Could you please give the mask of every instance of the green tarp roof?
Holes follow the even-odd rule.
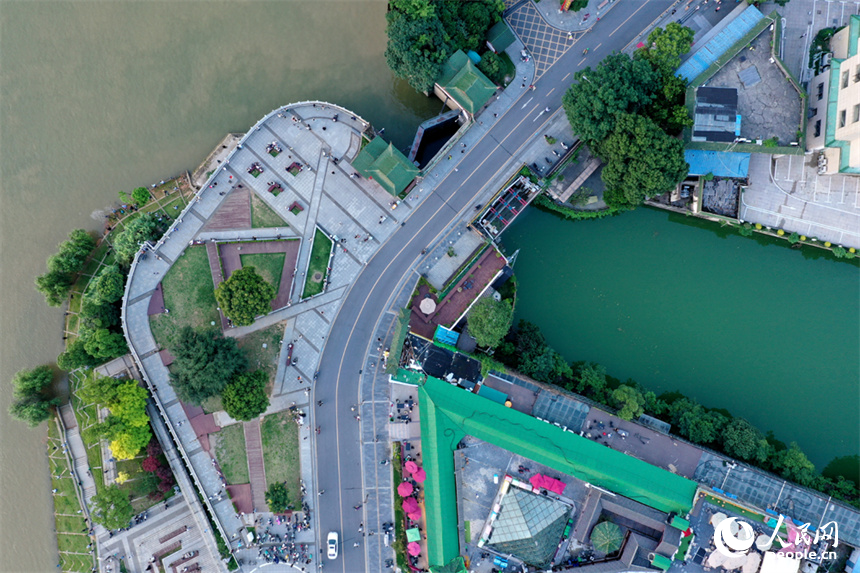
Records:
[[[430,566],[430,573],[468,573],[463,558],[459,556],[446,564],[439,566]]]
[[[466,435],[470,435],[569,475],[609,490],[664,512],[687,513],[691,508],[696,488],[695,482],[606,447],[587,439],[429,376],[418,389],[424,467],[429,476],[425,484],[425,504],[429,563],[445,564],[459,555],[458,523],[453,452],[460,440]]]
[[[652,565],[664,571],[668,570],[672,566],[672,561],[668,558],[662,555],[655,553],[653,558],[651,561]]]
[[[507,400],[507,395],[500,391],[490,387],[486,385],[482,385],[478,391],[478,395],[491,400],[500,404],[504,405]]]
[[[690,526],[689,521],[685,519],[678,516],[674,516],[672,520],[670,525],[682,531],[686,531]]]
[[[504,52],[515,40],[514,34],[503,19],[490,28],[487,34],[487,39],[497,52]]]
[[[363,148],[351,164],[362,176],[374,179],[378,183],[393,196],[398,196],[419,173],[419,169],[412,165],[404,155],[390,143],[386,143],[381,137],[376,137]]]
[[[462,50],[457,50],[443,66],[442,73],[437,83],[459,104],[467,111],[474,114],[495,94],[496,87],[474,64]]]

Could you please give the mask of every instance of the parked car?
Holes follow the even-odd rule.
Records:
[[[338,533],[333,531],[328,533],[327,540],[327,555],[328,559],[333,560],[337,558],[338,554]]]

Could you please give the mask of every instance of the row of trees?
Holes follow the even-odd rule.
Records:
[[[67,298],[77,274],[81,272],[89,255],[95,247],[96,243],[92,236],[83,229],[77,229],[70,232],[69,239],[59,244],[58,252],[47,259],[48,272],[35,278],[36,289],[45,296],[47,303],[51,306],[60,306]]]
[[[387,63],[397,76],[408,81],[413,88],[421,92],[429,92],[440,74],[442,66],[447,59],[458,50],[478,50],[489,28],[501,19],[504,8],[503,0],[472,0],[468,2],[457,0],[392,0],[389,4],[389,11],[386,17],[388,42],[385,54]]]
[[[605,368],[598,364],[584,362],[569,364],[549,345],[537,326],[521,319],[516,329],[511,331],[497,347],[494,357],[503,363],[539,381],[554,384],[616,409],[619,417],[626,420],[633,420],[646,413],[672,424],[673,431],[694,443],[722,451],[728,455],[776,473],[791,481],[813,488],[860,507],[860,491],[857,484],[841,476],[830,478],[819,474],[812,463],[795,442],[787,445],[764,433],[744,419],[734,417],[726,410],[707,408],[676,392],[658,395],[641,387],[632,379],[623,383],[607,375]]]
[[[191,404],[200,405],[208,398],[220,395],[226,412],[235,419],[247,421],[259,416],[268,408],[269,400],[266,391],[268,376],[265,371],[244,372],[248,365],[246,357],[237,345],[235,339],[227,338],[213,332],[198,332],[189,327],[184,327],[179,333],[173,346],[170,350],[175,359],[171,367],[170,381],[180,399]]]
[[[688,167],[684,159],[683,145],[677,136],[683,128],[692,124],[684,104],[687,81],[675,75],[681,56],[689,51],[693,37],[693,30],[672,22],[664,29],[658,28],[649,35],[647,45],[634,53],[633,57],[620,53],[611,54],[593,69],[589,67],[575,74],[576,83],[571,86],[563,97],[563,107],[573,130],[606,165],[601,175],[606,187],[604,198],[609,206],[616,209],[633,209],[649,197],[668,191],[686,176]]]

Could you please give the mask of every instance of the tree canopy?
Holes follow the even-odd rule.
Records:
[[[26,423],[31,427],[35,427],[50,417],[51,408],[59,404],[59,399],[47,396],[45,392],[51,385],[53,381],[53,372],[49,366],[43,365],[30,370],[22,370],[16,373],[12,380],[13,390],[13,400],[9,407],[9,412],[12,417]]]
[[[290,509],[290,497],[284,483],[277,482],[270,485],[270,486],[266,493],[266,501],[271,512],[276,513],[283,513]]]
[[[262,370],[255,371],[238,375],[226,385],[221,393],[223,407],[228,415],[237,420],[248,421],[253,419],[265,412],[269,405],[269,399],[265,389],[268,382],[268,374]]]
[[[123,297],[125,277],[117,264],[103,267],[89,285],[88,292],[94,299],[103,304],[105,303],[110,304],[118,301]]]
[[[724,428],[722,434],[723,446],[726,453],[739,459],[759,463],[763,462],[767,457],[769,452],[769,446],[765,437],[758,429],[742,418],[733,418]]]
[[[102,491],[91,499],[93,520],[110,530],[119,529],[128,526],[134,513],[132,505],[129,498],[129,494],[121,489],[116,485],[108,485]]]
[[[649,35],[646,45],[635,52],[634,56],[647,61],[659,72],[665,77],[672,76],[681,63],[681,56],[689,52],[692,45],[694,34],[693,30],[676,22],[670,22],[665,28],[656,28]]]
[[[129,265],[143,242],[155,240],[161,236],[162,232],[162,225],[154,213],[142,213],[127,224],[119,234],[113,241],[113,247],[118,261],[125,266]]]
[[[574,74],[577,83],[572,85],[563,96],[562,105],[574,132],[591,147],[607,138],[615,129],[619,115],[637,113],[651,103],[660,86],[660,76],[647,61],[635,60],[624,54],[616,53],[608,56],[593,70],[589,67]]]
[[[629,385],[621,385],[612,392],[612,398],[619,409],[617,413],[618,417],[628,421],[638,417],[644,413],[645,397],[637,388]]]
[[[468,315],[468,331],[475,338],[479,346],[495,348],[499,344],[510,328],[513,316],[513,309],[511,303],[507,300],[496,301],[491,297],[484,297],[474,304]]]
[[[602,178],[606,186],[605,201],[610,205],[622,208],[631,208],[641,204],[644,199],[670,190],[687,175],[688,167],[684,157],[682,141],[668,135],[646,116],[623,114],[618,117],[615,129],[611,135],[595,149],[599,156],[607,163],[602,172]]]
[[[180,399],[191,404],[199,405],[207,398],[219,394],[234,376],[245,369],[247,364],[246,359],[232,338],[225,338],[219,334],[208,332],[197,332],[186,326],[180,330],[170,351],[175,358],[171,368],[170,380]]]
[[[786,479],[793,481],[802,485],[810,485],[815,477],[815,467],[814,465],[796,443],[792,442],[789,447],[777,452],[774,457],[772,463],[775,470]]]
[[[276,293],[275,288],[258,274],[254,266],[246,266],[234,272],[214,290],[214,294],[222,312],[237,326],[246,326],[252,324],[257,316],[269,313],[271,309],[271,302],[274,298]]]
[[[112,454],[117,459],[129,459],[135,457],[153,438],[146,409],[147,391],[134,380],[122,380],[93,374],[88,377],[78,393],[79,397],[86,403],[94,403],[108,408],[110,413],[103,423],[92,426],[85,431],[88,438],[101,438],[109,440]]]
[[[397,76],[407,80],[414,89],[423,92],[430,92],[441,71],[442,64],[457,50],[477,50],[483,42],[488,29],[501,19],[505,4],[500,0],[473,0],[467,3],[456,0],[392,0],[389,4],[390,9],[386,16],[388,43],[385,53],[387,63]]]
[[[144,187],[137,187],[132,193],[132,200],[137,207],[143,207],[150,199],[150,194],[148,190]]]
[[[47,259],[48,272],[35,278],[36,289],[45,296],[49,306],[60,306],[68,296],[74,281],[74,275],[81,271],[88,256],[95,246],[95,241],[84,229],[76,229],[70,233],[69,239],[59,244],[57,253]]]

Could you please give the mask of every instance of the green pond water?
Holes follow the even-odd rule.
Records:
[[[677,390],[709,407],[725,408],[786,442],[796,441],[820,469],[834,457],[856,454],[860,448],[860,382],[860,273],[857,266],[814,254],[811,258],[771,240],[754,240],[704,221],[644,208],[618,216],[594,221],[567,221],[536,209],[527,210],[502,237],[507,252],[520,251],[514,268],[519,284],[516,320],[523,317],[539,325],[549,343],[570,361],[587,360],[605,364],[609,374],[623,381],[631,378],[657,393]]]

